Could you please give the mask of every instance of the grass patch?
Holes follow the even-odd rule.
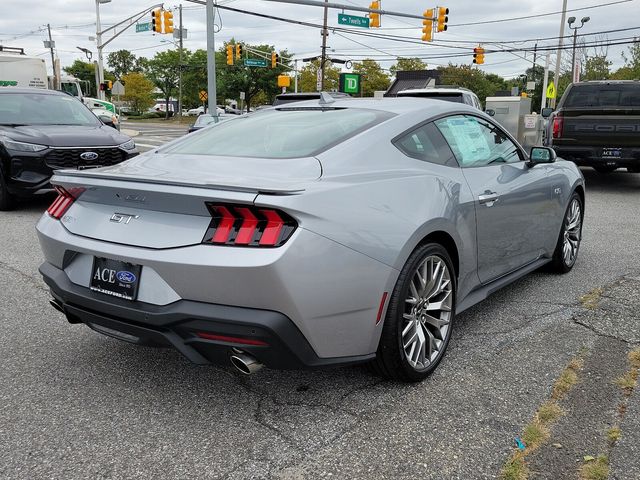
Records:
[[[637,349],[632,351],[628,354],[628,358],[632,368],[636,369],[640,369],[640,349]]]
[[[517,453],[506,462],[501,471],[500,478],[503,480],[527,480],[529,473],[523,454]]]
[[[615,380],[615,382],[620,388],[624,390],[625,394],[630,395],[636,385],[638,372],[634,369],[625,373],[624,375]]]
[[[538,448],[548,439],[550,434],[548,428],[535,419],[527,425],[524,430],[522,435],[522,439],[527,449],[528,453]]]
[[[581,480],[607,480],[609,473],[609,461],[607,456],[603,455],[599,455],[596,459],[587,462],[583,464],[580,470],[580,476]]]
[[[617,426],[615,426],[607,430],[607,437],[611,445],[615,444],[620,438],[621,436],[621,429]]]
[[[558,379],[555,383],[552,392],[552,399],[557,400],[564,398],[564,397],[578,381],[578,371],[583,367],[583,360],[576,358],[571,361],[563,371]]]
[[[556,421],[564,412],[557,402],[551,400],[542,404],[538,410],[537,417],[543,425],[547,425]]]
[[[583,307],[588,309],[593,310],[597,308],[601,297],[603,292],[603,288],[596,288],[581,297],[580,296],[580,301]]]

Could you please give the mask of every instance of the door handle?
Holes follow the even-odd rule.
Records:
[[[499,195],[495,192],[488,192],[486,193],[478,196],[479,203],[485,205],[489,207],[493,206],[493,204],[499,200]]]

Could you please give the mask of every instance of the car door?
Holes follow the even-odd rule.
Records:
[[[471,115],[454,115],[439,119],[435,122],[452,149],[461,167],[465,178],[475,198],[477,241],[478,273],[481,282],[486,283],[517,269],[539,258],[544,250],[544,237],[548,235],[549,213],[551,209],[551,192],[545,168],[529,168],[525,162],[526,155],[518,145],[498,126],[487,119]]]

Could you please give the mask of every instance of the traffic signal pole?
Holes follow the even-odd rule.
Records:
[[[556,61],[556,66],[554,76],[554,84],[557,91],[560,74],[561,62],[561,58],[563,46],[563,41],[565,29],[565,24],[567,5],[567,0],[563,0],[563,7],[562,11],[559,38]],[[555,97],[551,99],[551,107],[555,109],[556,103],[556,99]]]
[[[326,50],[326,44],[328,33],[327,27],[328,17],[328,9],[327,5],[329,0],[325,0],[323,19],[322,41],[321,54],[321,62],[320,64],[321,72],[320,91],[324,91],[325,79],[325,72]]]
[[[326,9],[330,8],[332,9],[356,11],[370,13],[376,13],[380,15],[384,15],[417,19],[424,20],[424,16],[399,12],[361,7],[350,4],[341,4],[329,2],[327,0],[323,1],[313,0],[263,0],[273,2],[300,5],[321,7]],[[199,1],[189,0],[195,3],[200,3]]]
[[[216,77],[215,52],[215,33],[214,16],[215,12],[214,7],[214,0],[207,0],[206,7],[207,52],[207,75],[208,105],[209,113],[217,119]]]
[[[97,63],[98,70],[97,71],[97,77],[98,83],[96,86],[96,90],[98,98],[105,101],[105,92],[100,89],[100,84],[104,83],[103,55],[102,50],[103,50],[102,35],[100,17],[99,0],[96,0],[96,40],[98,56]]]

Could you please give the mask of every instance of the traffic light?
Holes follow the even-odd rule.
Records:
[[[243,51],[243,48],[241,44],[236,44],[235,49],[236,55],[236,59],[239,60],[241,59]]]
[[[168,34],[173,33],[174,29],[173,19],[174,15],[171,11],[164,11],[163,14],[164,25],[163,32],[164,33]]]
[[[474,56],[473,63],[476,64],[483,64],[484,62],[484,55],[485,49],[479,46],[475,48],[474,49],[474,53],[473,58]]]
[[[227,65],[233,65],[234,63],[234,56],[233,58],[234,49],[233,45],[228,44],[226,48],[226,61]]]
[[[110,80],[106,80],[106,89],[108,90],[112,90],[112,81]]]
[[[437,32],[442,32],[447,30],[447,26],[448,20],[449,9],[445,7],[439,7],[438,9],[437,26]]]
[[[369,16],[370,20],[369,27],[372,28],[379,28],[381,25],[380,18],[380,14],[376,13],[370,13]],[[371,2],[369,6],[369,9],[378,10],[380,9],[380,1],[378,0],[374,0],[376,1]]]
[[[158,8],[159,9],[156,9],[151,12],[152,16],[152,31],[158,33],[163,33],[162,30],[162,10]]]
[[[272,52],[271,57],[271,68],[276,68],[277,64],[277,63],[279,60],[279,56],[276,52]]]
[[[428,42],[432,41],[433,33],[433,19],[434,9],[427,9],[423,14],[424,20],[422,21],[423,25],[422,32],[423,33],[422,37],[422,41]]]

